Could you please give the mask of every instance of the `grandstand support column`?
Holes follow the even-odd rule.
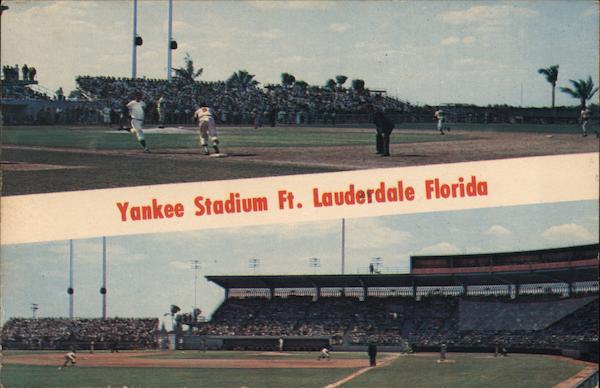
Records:
[[[133,25],[132,48],[132,74],[131,78],[134,79],[136,78],[137,68],[137,46],[136,42],[137,32],[137,0],[133,0]]]
[[[172,70],[172,49],[171,45],[172,39],[172,18],[173,4],[173,0],[169,0],[168,5],[168,38],[167,47],[168,51],[167,64],[167,80],[171,82]]]

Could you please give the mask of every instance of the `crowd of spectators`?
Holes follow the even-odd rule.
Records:
[[[19,76],[19,66],[17,63],[14,67],[7,65],[3,66],[2,71],[3,77],[5,81],[20,81],[18,80],[27,81],[35,81],[35,76],[36,78],[37,71],[34,67],[30,67],[25,63],[21,68],[22,77]]]
[[[253,85],[244,86],[234,85],[222,81],[189,83],[176,80],[140,79],[81,76],[76,78],[78,91],[92,99],[106,101],[118,115],[135,91],[143,91],[149,121],[157,122],[156,103],[161,96],[166,100],[167,123],[189,124],[192,120],[193,113],[201,101],[206,101],[217,114],[217,121],[223,124],[238,124],[273,125],[278,123],[285,124],[307,124],[326,121],[335,124],[337,115],[341,113],[364,113],[366,104],[373,104],[390,110],[401,111],[406,108],[406,104],[398,100],[364,90],[336,88],[332,89],[315,86],[297,86],[269,85],[264,88]]]
[[[17,318],[12,318],[5,323],[2,328],[2,346],[6,348],[29,349],[63,349],[73,347],[80,347],[89,348],[93,342],[96,349],[106,349],[116,346],[130,348],[156,348],[158,339],[158,319],[119,318],[101,319],[78,319],[72,320],[64,318],[41,318],[37,319]]]
[[[372,342],[384,345],[428,347],[445,343],[451,346],[490,347],[497,343],[509,344],[514,347],[531,348],[535,347],[556,348],[566,343],[577,343],[581,341],[598,341],[598,298],[597,294],[585,297],[562,298],[556,295],[530,296],[519,299],[491,297],[482,298],[474,297],[430,296],[418,300],[408,297],[367,298],[363,301],[349,297],[322,298],[316,301],[309,297],[228,299],[215,313],[209,323],[198,324],[196,335],[239,336],[331,336],[333,344],[362,345]],[[552,310],[553,320],[542,323],[532,322],[515,327],[512,321],[500,319],[505,313],[517,320],[523,319],[535,320],[537,316],[525,313],[537,303],[546,310]],[[465,320],[473,319],[472,314],[482,315],[477,319],[499,320],[492,331],[490,325],[477,329],[465,324]]]

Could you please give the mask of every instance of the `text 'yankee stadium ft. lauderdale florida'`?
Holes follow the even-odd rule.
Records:
[[[465,198],[488,196],[488,182],[472,176],[468,179],[459,176],[455,182],[443,182],[438,178],[427,179],[422,183],[423,191],[419,191],[414,186],[398,180],[391,184],[382,181],[373,187],[357,188],[355,184],[349,184],[340,190],[326,190],[316,187],[310,188],[306,193],[296,193],[284,189],[278,190],[271,196],[243,196],[238,192],[230,192],[218,198],[196,195],[187,206],[182,202],[176,202],[162,201],[156,198],[151,198],[144,203],[131,203],[127,201],[116,202],[117,214],[122,222],[181,218],[186,216],[188,205],[192,209],[189,213],[196,217],[213,216],[232,214],[266,212],[270,210],[283,211],[294,209],[302,209],[305,203],[309,203],[314,209],[347,206],[357,206],[373,204],[411,202],[417,200],[451,200]],[[270,203],[276,203],[276,207],[270,208]]]

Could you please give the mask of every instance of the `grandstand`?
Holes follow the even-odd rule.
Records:
[[[207,276],[208,280],[224,288],[226,299],[208,322],[181,322],[189,327],[187,334],[180,332],[184,346],[195,348],[201,339],[215,348],[275,349],[278,338],[285,338],[287,350],[321,346],[324,338],[332,346],[344,350],[374,342],[394,350],[434,350],[444,342],[453,350],[490,351],[499,343],[513,351],[559,354],[576,352],[577,357],[597,360],[598,328],[598,244],[545,250],[472,255],[434,256],[411,256],[411,274],[305,275],[283,276]]]

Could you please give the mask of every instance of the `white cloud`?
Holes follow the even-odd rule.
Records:
[[[278,29],[273,29],[265,31],[257,32],[252,33],[252,36],[256,38],[261,39],[274,40],[282,38],[284,35],[283,31],[282,31]]]
[[[509,236],[513,233],[512,232],[504,227],[499,225],[493,225],[485,231],[483,233],[484,235],[494,237],[505,237]]]
[[[173,261],[169,263],[169,267],[171,267],[177,270],[185,270],[187,271],[191,269],[191,262],[189,261]]]
[[[582,16],[585,17],[591,17],[598,18],[598,8],[597,6],[593,6],[586,10],[587,11],[582,12]]]
[[[459,25],[464,24],[479,24],[496,26],[499,25],[504,25],[516,18],[527,18],[536,16],[540,13],[529,8],[512,5],[504,5],[488,5],[474,6],[466,10],[442,12],[440,15],[441,20],[446,23]]]
[[[335,5],[335,1],[250,1],[247,3],[256,8],[263,9],[285,9],[308,10],[321,10],[331,8]]]
[[[466,36],[461,38],[459,37],[453,36],[449,36],[441,41],[441,45],[445,46],[460,45],[458,44],[469,45],[475,43],[476,39],[474,36]]]
[[[580,225],[571,223],[569,224],[555,225],[545,230],[541,235],[545,239],[561,243],[575,243],[597,241],[597,235],[596,237],[586,228]]]
[[[447,46],[448,45],[454,45],[459,44],[461,40],[458,37],[452,36],[446,38],[441,41],[441,45]]]
[[[329,29],[335,32],[340,33],[347,31],[351,27],[349,24],[343,23],[332,23],[329,27]]]
[[[446,242],[441,242],[436,244],[422,248],[420,251],[416,252],[421,255],[445,255],[456,254],[460,253],[460,249],[453,244]]]

